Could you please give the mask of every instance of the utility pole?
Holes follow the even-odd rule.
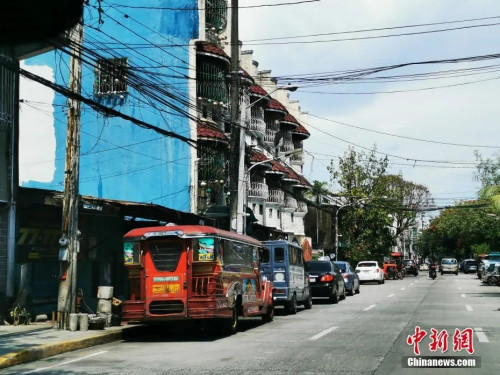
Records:
[[[239,72],[240,68],[239,59],[238,20],[238,0],[231,0],[231,87],[230,95],[231,115],[231,134],[230,145],[229,168],[230,216],[230,231],[237,231],[239,183],[240,178],[239,174],[240,170],[240,151],[241,137],[239,109]]]
[[[62,216],[62,235],[59,243],[61,247],[59,257],[61,264],[61,270],[58,300],[58,329],[67,329],[69,322],[69,314],[75,312],[76,304],[77,270],[77,258],[79,250],[78,214],[79,182],[80,131],[80,101],[68,97],[68,112],[65,171]],[[82,71],[81,58],[81,50],[83,42],[83,24],[81,19],[70,34],[71,46],[69,90],[80,95]]]

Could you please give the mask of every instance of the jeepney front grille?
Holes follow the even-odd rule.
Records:
[[[220,278],[212,277],[192,277],[192,296],[207,296],[212,295],[223,294],[223,290],[222,283]]]
[[[177,300],[158,300],[156,301],[152,301],[149,305],[149,313],[152,314],[158,315],[175,314],[184,312],[184,305],[183,301]]]

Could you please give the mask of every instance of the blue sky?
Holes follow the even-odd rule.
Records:
[[[311,137],[304,143],[308,154],[303,174],[310,180],[330,181],[326,167],[332,159],[337,161],[351,145],[358,151],[376,144],[380,157],[389,153],[390,173],[402,173],[404,179],[428,186],[438,206],[451,204],[455,201],[475,198],[479,185],[474,179],[475,163],[474,150],[478,150],[484,157],[496,157],[500,146],[498,91],[500,84],[500,73],[493,67],[487,72],[459,77],[402,82],[334,84],[316,87],[300,87],[290,98],[300,100],[302,111],[308,111]],[[422,61],[452,59],[500,53],[499,38],[500,25],[468,27],[500,23],[500,18],[389,30],[267,41],[251,41],[257,39],[352,31],[422,24],[439,23],[500,16],[500,2],[491,0],[329,0],[276,7],[242,8],[249,5],[268,4],[279,2],[240,0],[240,36],[244,50],[252,50],[261,70],[272,69],[272,76],[286,76],[360,69]],[[401,75],[481,67],[500,63],[496,60],[455,64],[436,64],[391,70],[378,75]],[[464,27],[460,30],[383,38],[334,42],[317,42],[323,40],[367,37]],[[268,42],[286,42],[309,41],[303,44],[270,44]],[[358,94],[368,92],[383,92],[404,91],[397,93]],[[432,89],[439,86],[453,86]]]

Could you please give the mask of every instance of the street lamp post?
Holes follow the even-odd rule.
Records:
[[[355,205],[359,203],[364,203],[367,199],[368,198],[364,198],[351,202],[350,202],[340,206],[336,209],[335,218],[335,260],[338,260],[338,237],[339,239],[338,230],[338,215],[341,209],[346,207]]]

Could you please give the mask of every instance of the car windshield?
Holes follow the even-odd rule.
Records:
[[[330,262],[326,261],[322,262],[318,261],[319,262],[307,262],[306,265],[306,270],[310,272],[326,272],[331,271],[332,266]]]
[[[363,262],[358,264],[358,267],[376,267],[376,263],[374,262]]]
[[[458,262],[454,259],[443,259],[442,262],[442,264],[455,264]]]
[[[334,262],[340,270],[340,271],[344,273],[347,272],[347,265],[344,263],[340,263]]]

